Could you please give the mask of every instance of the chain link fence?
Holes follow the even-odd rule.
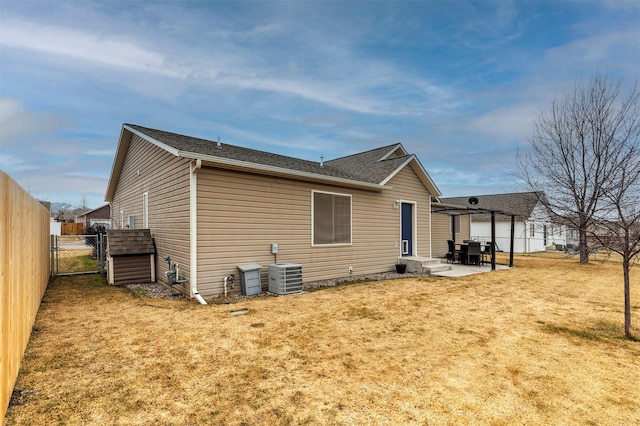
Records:
[[[73,235],[51,236],[51,276],[97,273],[103,273],[105,266],[105,256],[106,234],[97,234],[93,235]]]

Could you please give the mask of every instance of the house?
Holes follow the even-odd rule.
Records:
[[[531,192],[516,193],[484,195],[473,196],[477,201],[473,208],[510,213],[515,216],[514,231],[514,252],[537,252],[552,248],[562,250],[567,246],[567,226],[557,221],[552,220],[551,216],[540,201],[544,194]],[[485,242],[491,240],[491,226],[489,214],[471,214],[470,239]],[[499,250],[510,251],[511,216],[507,214],[496,214],[496,242]],[[454,197],[440,198],[440,202],[460,206],[469,206],[470,195],[462,197]]]
[[[105,205],[89,211],[83,214],[76,217],[76,223],[82,223],[84,228],[85,233],[91,228],[95,225],[101,225],[107,229],[111,229],[111,207],[109,204],[105,204]]]
[[[165,284],[168,265],[159,260],[169,256],[179,267],[179,289],[197,299],[223,294],[228,277],[238,274],[238,265],[261,264],[262,284],[268,283],[267,265],[278,263],[301,264],[304,282],[393,270],[400,257],[431,257],[431,202],[440,192],[415,155],[408,153],[400,143],[328,161],[314,162],[129,124],[123,124],[105,198],[112,206],[113,229],[149,229],[155,241],[157,278]]]

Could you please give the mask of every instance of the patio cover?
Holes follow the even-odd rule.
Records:
[[[431,212],[441,214],[448,214],[451,218],[452,234],[452,238],[455,244],[455,216],[467,214],[471,215],[476,214],[489,214],[491,218],[491,247],[490,251],[491,259],[491,270],[496,270],[495,255],[495,242],[496,238],[495,225],[495,217],[497,214],[511,217],[510,242],[510,248],[509,267],[513,267],[514,248],[515,214],[499,210],[474,207],[478,200],[474,197],[469,197],[469,206],[463,206],[444,204],[436,201]]]

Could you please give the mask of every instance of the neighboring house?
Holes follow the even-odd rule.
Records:
[[[313,162],[133,125],[124,124],[122,130],[105,198],[112,206],[113,228],[149,228],[157,249],[156,266],[158,279],[166,283],[167,263],[161,260],[168,256],[179,265],[180,279],[190,280],[180,288],[192,297],[222,295],[226,278],[233,274],[238,277],[238,265],[257,263],[262,266],[262,286],[266,287],[268,265],[274,263],[301,263],[304,282],[393,270],[401,256],[431,257],[431,199],[441,194],[415,155],[407,153],[400,143],[329,161]]]
[[[550,248],[564,250],[567,243],[567,227],[557,222],[552,221],[546,209],[540,201],[537,194],[533,192],[526,192],[522,193],[498,194],[474,196],[478,199],[478,204],[472,207],[515,214],[514,241],[514,253],[543,251]],[[491,226],[489,214],[471,214],[471,239],[483,242],[491,241]],[[506,251],[510,250],[511,217],[504,214],[496,214],[496,241],[499,250]],[[470,207],[468,203],[470,196],[454,197],[440,198],[440,202],[456,205]]]
[[[76,218],[76,223],[83,223],[84,229],[86,233],[92,226],[97,225],[102,225],[107,229],[111,229],[111,206],[107,204],[97,208],[89,211],[81,215]]]
[[[459,242],[471,239],[471,216],[468,212],[455,210],[459,206],[448,204],[443,202],[444,198],[440,198],[440,202],[432,202],[432,257],[436,258],[444,258],[448,250],[448,245],[447,240],[452,240]],[[452,230],[455,225],[455,239]]]

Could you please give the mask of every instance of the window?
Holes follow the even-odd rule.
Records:
[[[531,223],[530,226],[530,237],[534,237],[535,235],[535,224]]]
[[[143,195],[143,229],[148,229],[148,192],[144,192],[142,195]]]
[[[313,245],[326,245],[351,244],[351,196],[339,194],[312,191],[312,208],[313,212],[312,223],[313,231],[312,229]]]
[[[460,215],[454,215],[453,218],[453,226],[455,226],[455,232],[456,234],[460,234],[461,230],[460,226]],[[450,229],[450,232],[453,236],[453,229]]]

